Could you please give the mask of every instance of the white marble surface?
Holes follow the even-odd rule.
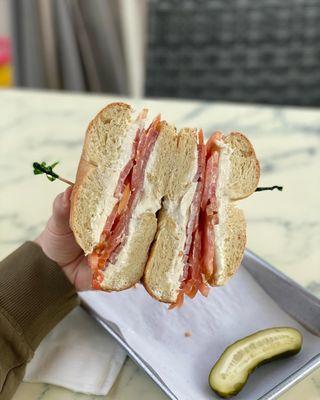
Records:
[[[248,220],[248,247],[314,293],[320,295],[320,152],[320,110],[230,104],[159,100],[130,101],[138,107],[147,106],[154,114],[160,111],[163,117],[179,127],[184,125],[202,127],[207,135],[214,130],[221,130],[226,133],[235,130],[243,131],[253,142],[262,166],[261,186],[277,184],[284,186],[284,192],[271,192],[257,193],[241,203]],[[0,259],[27,239],[32,239],[40,230],[49,215],[52,200],[56,194],[65,188],[61,182],[51,183],[44,178],[32,176],[32,161],[61,161],[58,171],[67,178],[74,179],[84,133],[90,118],[108,102],[120,99],[107,96],[92,96],[11,90],[0,92],[0,171]],[[21,384],[13,400],[61,400],[75,399],[160,400],[166,398],[141,370],[128,359],[110,394],[104,397],[83,395],[52,386],[41,384]],[[281,397],[281,400],[320,399],[320,372],[316,371]]]

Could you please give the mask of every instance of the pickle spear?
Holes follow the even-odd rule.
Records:
[[[211,370],[209,377],[209,386],[221,397],[226,398],[234,396],[242,389],[253,370],[263,364],[279,358],[284,358],[296,354],[301,350],[302,342],[302,335],[298,330],[288,327],[278,327],[259,331],[242,339],[227,347]]]

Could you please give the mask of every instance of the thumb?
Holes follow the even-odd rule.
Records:
[[[53,205],[53,211],[52,215],[48,221],[46,229],[43,231],[35,241],[39,244],[42,249],[47,256],[58,263],[59,265],[63,266],[75,260],[83,252],[76,242],[72,231],[69,225],[70,203],[70,196],[73,188],[68,188],[66,191],[58,195],[55,199]]]
[[[53,205],[53,210],[52,217],[49,219],[48,224],[49,229],[54,233],[59,235],[63,235],[71,232],[69,223],[70,207],[70,199],[72,191],[72,187],[68,187],[64,192],[59,194],[55,199]]]

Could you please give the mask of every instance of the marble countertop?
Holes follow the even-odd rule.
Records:
[[[233,130],[243,131],[253,143],[262,167],[260,185],[284,185],[284,192],[264,192],[255,194],[241,203],[246,215],[248,224],[248,247],[316,295],[320,296],[320,228],[319,214],[320,194],[320,110],[314,109],[227,104],[219,103],[144,99],[129,101],[138,108],[144,106],[148,107],[153,115],[160,111],[164,118],[180,127],[187,126],[202,127],[208,136],[214,129],[227,133]],[[43,226],[49,215],[53,198],[65,188],[61,182],[52,183],[42,178],[32,176],[32,161],[43,160],[50,162],[60,160],[59,172],[70,180],[74,179],[86,126],[95,113],[107,103],[120,99],[115,97],[15,90],[0,91],[0,163],[1,167],[0,182],[1,186],[0,201],[0,259],[26,240],[34,238]],[[72,399],[163,400],[167,398],[138,366],[127,360],[111,392],[106,396],[88,396],[45,384],[21,384],[13,400],[65,400]],[[281,400],[320,399],[320,371],[318,370],[282,396]]]

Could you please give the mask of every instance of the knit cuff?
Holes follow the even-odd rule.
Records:
[[[40,247],[35,242],[27,242],[20,247],[0,263],[0,308],[10,315],[11,319],[15,321],[20,328],[25,339],[33,350],[35,349],[47,333],[66,315],[76,306],[79,302],[75,289],[69,281],[59,266],[45,255]]]

